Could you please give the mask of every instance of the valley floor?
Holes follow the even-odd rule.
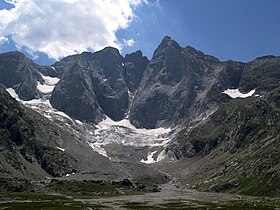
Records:
[[[22,209],[20,210],[29,209],[27,210],[38,209],[46,210],[53,209],[111,209],[190,209],[273,209],[275,210],[280,209],[280,199],[267,198],[261,197],[251,197],[232,194],[212,193],[199,192],[194,190],[179,188],[169,183],[161,186],[161,192],[136,195],[125,195],[110,197],[77,197],[58,195],[50,195],[46,196],[33,194],[2,195],[0,203],[0,209]]]

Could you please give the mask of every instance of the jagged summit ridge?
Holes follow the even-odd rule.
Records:
[[[27,60],[28,66],[27,70],[35,73],[28,73],[29,77],[23,81],[19,81],[18,85],[9,83],[6,87],[13,87],[22,99],[24,94],[21,89],[26,86],[27,81],[31,81],[29,87],[32,94],[28,99],[40,97],[37,87],[38,80],[42,85],[43,80],[38,72],[58,76],[60,80],[51,95],[50,100],[53,107],[81,121],[96,123],[100,122],[107,116],[113,120],[119,121],[127,117],[133,125],[139,128],[171,127],[184,124],[186,125],[206,114],[206,116],[214,112],[223,100],[222,92],[228,89],[235,89],[239,88],[241,92],[248,92],[254,89],[258,90],[267,91],[267,82],[260,81],[261,75],[251,77],[260,68],[268,63],[273,75],[273,70],[278,68],[278,57],[269,56],[246,63],[231,61],[222,62],[213,56],[207,55],[189,46],[182,47],[170,37],[165,36],[155,51],[151,62],[144,56],[140,50],[122,57],[116,48],[107,47],[100,51],[92,53],[87,52],[77,55],[69,56],[57,62],[51,67],[40,67]],[[10,53],[10,57],[17,60],[25,60],[20,56],[15,56],[16,53]],[[11,67],[9,72],[17,72],[16,67]],[[264,74],[270,78],[270,70]],[[276,82],[269,79],[273,85]]]

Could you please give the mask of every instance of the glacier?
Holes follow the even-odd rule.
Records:
[[[166,155],[165,148],[167,147],[171,140],[170,134],[172,130],[171,128],[162,128],[151,129],[137,128],[131,124],[128,119],[129,111],[127,114],[126,118],[120,121],[114,121],[106,116],[105,119],[96,125],[71,118],[70,116],[53,108],[49,101],[50,95],[58,82],[59,82],[59,78],[45,76],[41,74],[44,81],[42,85],[39,81],[37,87],[38,91],[42,94],[41,98],[25,101],[21,100],[13,88],[6,89],[12,97],[24,105],[38,112],[50,120],[55,121],[62,127],[67,129],[75,134],[77,138],[85,140],[94,151],[114,161],[122,161],[122,157],[126,155],[130,157],[134,156],[138,157],[134,160],[146,164],[151,164],[165,159]],[[126,154],[128,150],[123,150],[122,147],[129,148],[130,154]],[[62,151],[66,151],[60,147],[58,149]],[[130,92],[131,98],[133,98],[132,94]]]

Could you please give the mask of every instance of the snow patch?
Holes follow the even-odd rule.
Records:
[[[66,150],[64,149],[59,147],[55,147],[58,149],[64,152]]]
[[[102,147],[102,145],[98,143],[94,143],[88,142],[88,143],[93,150],[102,155],[106,157],[108,157],[106,150]]]
[[[153,157],[153,155],[158,151],[154,151],[148,154],[150,155],[147,156],[147,160],[142,159],[140,162],[147,164],[155,163],[156,161]]]
[[[222,93],[226,94],[232,98],[246,98],[251,96],[255,93],[255,89],[245,94],[240,92],[239,89],[228,89],[226,90]]]
[[[55,86],[51,86],[44,84],[43,85],[38,82],[37,89],[38,90],[42,93],[45,94],[50,94],[53,90]]]
[[[75,120],[76,123],[80,125],[84,125],[83,124],[80,120]]]
[[[58,83],[60,79],[55,77],[53,77],[45,76],[41,74],[41,75],[44,80],[44,84],[41,84],[39,81],[37,85],[37,91],[38,89],[41,93],[46,94],[50,94],[53,90],[54,89],[56,84]]]
[[[16,100],[20,100],[18,95],[13,88],[9,88],[5,90],[12,96],[10,97],[12,97],[16,99]]]
[[[156,162],[158,162],[166,158],[166,153],[164,148],[158,155]]]
[[[60,81],[60,79],[56,77],[45,76],[41,74],[41,75],[44,80],[46,85],[54,86],[55,85]]]

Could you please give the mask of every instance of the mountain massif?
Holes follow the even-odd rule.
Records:
[[[166,182],[173,178],[179,181],[183,186],[219,192],[228,191],[254,195],[279,196],[280,170],[279,134],[280,130],[280,57],[272,56],[265,56],[246,63],[234,61],[223,61],[188,46],[182,47],[170,37],[164,37],[150,61],[140,50],[123,57],[116,48],[108,47],[93,53],[87,52],[66,57],[50,66],[38,66],[19,52],[13,52],[0,54],[0,82],[3,87],[0,91],[0,145],[1,177],[18,176],[36,179],[48,176],[76,179],[108,179],[117,180],[128,178],[137,181],[160,183]],[[9,96],[5,89],[16,98],[19,102]],[[49,83],[57,78],[56,83]]]

